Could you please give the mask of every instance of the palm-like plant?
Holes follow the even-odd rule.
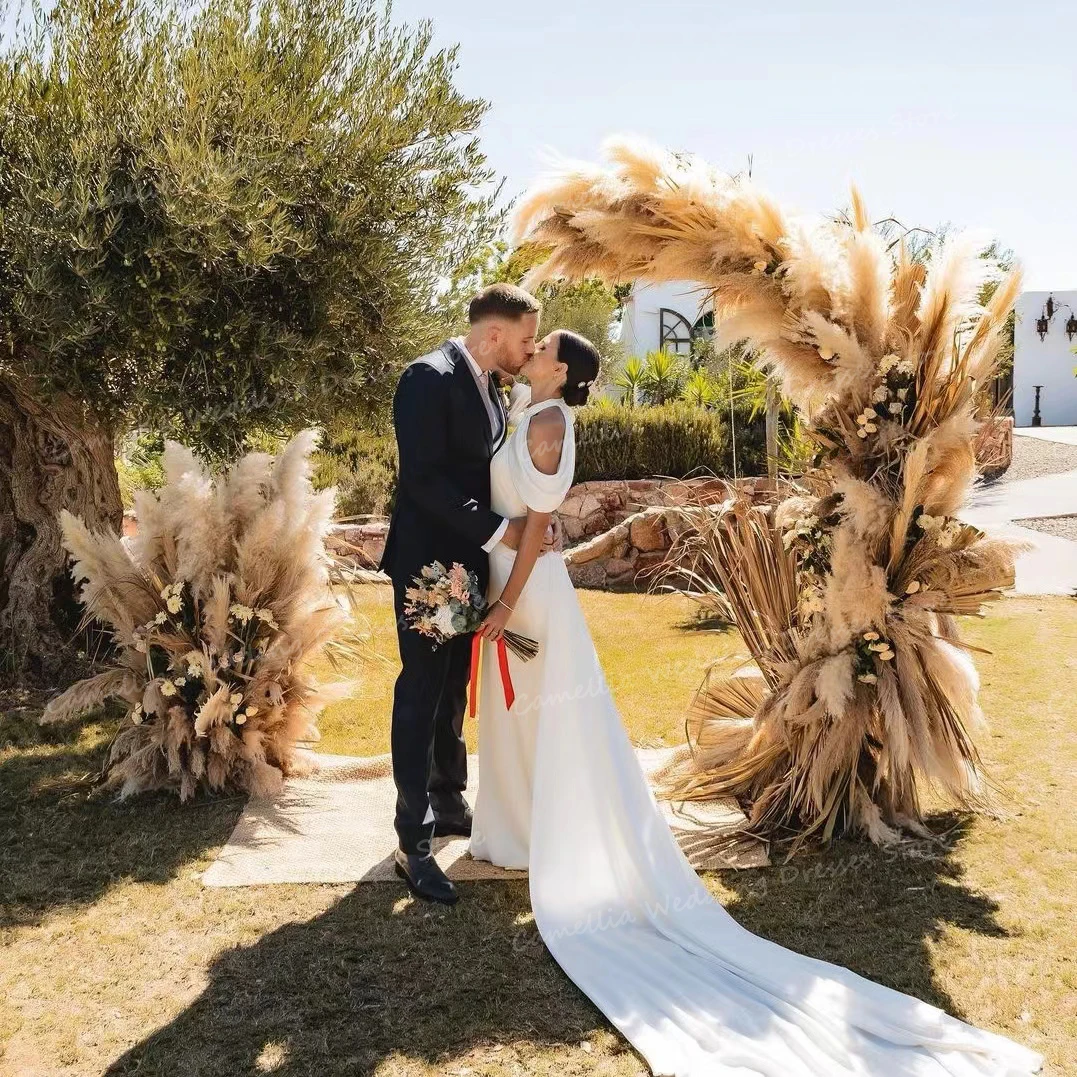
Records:
[[[614,377],[613,384],[624,390],[624,403],[628,406],[634,406],[639,403],[645,372],[643,361],[639,357],[633,356],[626,360]]]
[[[695,406],[702,407],[713,407],[721,399],[721,392],[715,378],[707,371],[703,369],[695,369],[688,377],[683,384],[681,392],[681,399]]]
[[[663,349],[647,353],[641,380],[641,387],[649,404],[659,405],[669,403],[677,399],[681,392],[689,366],[685,359]]]

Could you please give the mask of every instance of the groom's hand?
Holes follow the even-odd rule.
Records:
[[[542,553],[553,552],[561,552],[563,547],[563,530],[560,518],[555,514],[552,515],[544,537],[543,549]]]
[[[562,548],[562,539],[563,533],[560,519],[553,515],[544,535],[542,553],[554,551],[560,552]],[[513,550],[518,550],[526,522],[527,517],[516,517],[509,520],[506,530],[500,541]]]

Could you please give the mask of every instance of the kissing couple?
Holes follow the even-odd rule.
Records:
[[[566,329],[539,335],[541,303],[521,288],[501,283],[482,290],[469,304],[469,331],[406,366],[394,395],[393,417],[399,452],[397,499],[381,564],[392,580],[402,670],[395,684],[391,737],[396,800],[396,871],[418,898],[453,905],[460,895],[432,856],[434,836],[468,836],[470,856],[527,872],[535,925],[564,971],[638,1050],[654,1074],[678,1077],[866,1077],[1021,1077],[1041,1071],[1042,1055],[839,966],[789,951],[742,928],[700,881],[665,820],[618,715],[551,523],[574,481],[574,409],[586,404],[601,366],[595,345]],[[436,645],[405,620],[405,593],[423,567],[436,560],[475,572],[491,603],[480,633],[495,642],[507,628],[538,641],[539,653],[526,663],[508,655],[515,700],[510,710],[501,692],[494,648],[484,647],[479,708],[479,786],[474,815],[465,801],[467,750],[462,734],[472,641],[466,634]],[[512,416],[495,382],[499,372],[525,379],[530,391],[514,390]]]

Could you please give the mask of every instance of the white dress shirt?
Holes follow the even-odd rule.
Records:
[[[480,367],[468,349],[462,337],[457,337],[452,340],[460,349],[466,358],[483,400],[490,423],[492,436],[495,442],[500,435],[503,421],[502,414],[492,401],[488,390],[489,374]],[[500,541],[508,526],[508,520],[504,519],[482,548],[486,552],[491,552]]]

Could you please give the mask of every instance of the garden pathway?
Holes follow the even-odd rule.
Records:
[[[1023,594],[1073,594],[1077,589],[1077,543],[1072,536],[1077,536],[1077,469],[1015,481],[1002,481],[976,486],[960,517],[994,536],[1011,538],[1029,545],[1029,549],[1018,557],[1015,592]],[[1077,446],[1077,427],[1060,427],[1015,431],[1015,436]]]

